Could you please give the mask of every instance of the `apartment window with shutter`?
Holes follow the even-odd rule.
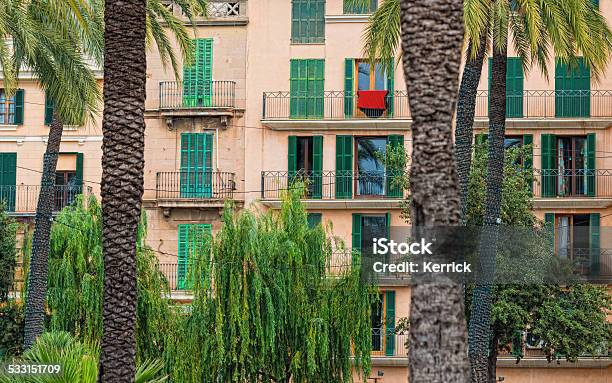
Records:
[[[21,124],[23,119],[23,90],[19,89],[11,96],[7,96],[7,95],[4,89],[0,89],[0,124],[9,125],[17,124]]]
[[[301,44],[323,43],[325,39],[325,0],[292,0],[292,43]]]

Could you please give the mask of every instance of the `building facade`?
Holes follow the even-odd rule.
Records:
[[[209,1],[208,18],[200,18],[189,28],[194,39],[195,61],[183,64],[181,81],[174,78],[171,68],[164,68],[155,49],[147,57],[146,137],[144,206],[148,219],[148,244],[156,251],[177,300],[189,300],[186,271],[191,245],[203,233],[219,231],[221,212],[227,199],[238,208],[279,209],[282,194],[296,177],[307,181],[306,204],[311,224],[326,223],[349,249],[360,249],[374,238],[388,235],[392,227],[409,225],[401,215],[401,202],[406,194],[393,183],[396,172],[386,168],[383,157],[374,154],[396,146],[411,151],[411,120],[402,67],[372,65],[364,59],[361,36],[376,2],[360,10],[341,0],[274,0]],[[529,164],[534,170],[533,200],[536,216],[555,226],[555,249],[560,256],[586,259],[585,269],[605,275],[612,275],[612,239],[601,234],[603,226],[612,226],[612,67],[596,82],[584,65],[574,71],[550,61],[550,77],[547,81],[535,68],[525,73],[510,48],[508,71],[508,95],[507,146],[532,144],[533,154]],[[27,73],[22,73],[17,94],[9,99],[0,92],[0,196],[7,202],[10,213],[27,222],[34,216],[51,111],[44,94]],[[410,289],[403,282],[390,280],[381,284],[381,303],[373,308],[373,369],[368,382],[406,382],[407,371],[406,335],[394,333],[396,324],[409,315]],[[101,171],[101,117],[84,125],[65,128],[56,180],[56,211],[82,193],[98,194]],[[498,361],[498,374],[506,382],[606,382],[612,371],[610,359],[585,359],[575,363],[549,364],[535,345],[525,351],[527,358],[518,364],[509,356]],[[489,68],[485,62],[477,99],[475,135],[486,133],[488,126],[488,90]],[[332,266],[343,267],[349,258],[346,250],[337,249]],[[612,0],[602,0],[599,8],[612,22]]]

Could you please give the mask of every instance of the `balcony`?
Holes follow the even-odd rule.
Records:
[[[158,172],[156,179],[156,194],[157,206],[166,209],[186,207],[184,208],[201,207],[223,207],[225,200],[233,198],[236,188],[235,177],[235,173],[225,172],[187,171],[178,171],[176,172]]]
[[[570,207],[599,208],[604,208],[612,205],[612,169],[578,169],[574,170],[554,169],[534,169],[534,182],[533,191],[536,207],[541,208]]]
[[[287,171],[263,171],[261,175],[261,199],[264,204],[274,208],[278,208],[283,195],[291,186],[293,182],[300,181],[306,184],[304,200],[308,209],[326,208],[331,209],[345,209],[349,208],[370,209],[398,208],[404,194],[396,185],[396,178],[402,174],[391,172],[347,172],[325,171],[318,173],[310,171],[300,171],[292,174]]]
[[[409,334],[396,334],[392,333],[388,334],[386,328],[372,328],[372,357],[375,358],[385,357],[392,358],[407,358],[408,349],[406,345]]]
[[[309,94],[292,94],[288,91],[267,92],[263,93],[263,124],[273,129],[282,130],[334,128],[350,127],[354,129],[371,129],[376,127],[390,129],[407,128],[406,123],[412,121],[410,113],[407,92],[395,90],[392,96],[387,96],[386,103],[387,109],[383,111],[357,109],[357,95],[341,91],[326,91],[320,96]],[[612,116],[612,90],[570,91],[542,90],[526,90],[515,95],[509,94],[507,100],[508,126],[512,127],[514,123],[529,124],[565,124],[576,127],[577,120],[583,126],[601,125],[606,126]],[[486,126],[488,122],[489,92],[485,90],[477,92],[475,116],[477,126]]]
[[[39,194],[41,189],[41,185],[17,185],[15,186],[0,186],[0,201],[4,202],[9,214],[15,216],[33,216],[36,212]],[[92,192],[91,187],[73,186],[54,186],[54,192],[53,213],[58,213],[65,207],[73,203],[77,196],[84,191],[89,196]]]
[[[214,0],[208,0],[206,6],[206,16],[195,16],[195,25],[230,25],[234,26],[241,25],[246,25],[248,22],[247,1],[245,0],[226,1]],[[182,13],[180,7],[169,1],[163,1],[164,4],[170,12],[179,17],[186,23],[190,23],[186,16]]]
[[[164,81],[159,83],[159,108],[162,115],[169,117],[232,117],[236,106],[235,81],[212,81],[208,91],[205,89],[189,90],[185,90],[182,82],[172,81]]]

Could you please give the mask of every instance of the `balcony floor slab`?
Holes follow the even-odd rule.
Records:
[[[335,210],[352,210],[356,209],[365,210],[396,209],[401,209],[400,205],[401,199],[367,199],[333,200],[314,200],[303,200],[307,209],[326,210],[326,209]],[[265,206],[275,209],[280,209],[282,202],[281,200],[262,200],[261,203]]]
[[[336,120],[289,120],[261,120],[262,125],[278,131],[300,131],[323,130],[400,130],[404,131],[410,129],[412,123],[411,119],[382,119],[358,119]]]
[[[578,198],[533,198],[533,205],[535,209],[603,209],[612,206],[612,198],[609,197],[605,198],[588,197]]]
[[[575,362],[569,362],[564,360],[549,362],[545,357],[535,358],[522,358],[519,363],[516,363],[516,359],[511,357],[499,357],[497,363],[497,367],[512,368],[606,368],[612,365],[612,359],[607,357],[595,358],[580,358]]]

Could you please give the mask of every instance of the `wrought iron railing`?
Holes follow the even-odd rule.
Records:
[[[219,108],[231,108],[235,107],[235,81],[213,81],[203,86],[192,89],[185,90],[182,82],[172,81],[165,81],[160,82],[159,93],[159,106],[161,110],[168,109],[174,110],[177,109],[196,109]]]
[[[573,170],[569,169],[534,169],[534,183],[533,190],[535,198],[549,198],[564,197],[568,198],[583,197],[591,197],[608,198],[612,197],[612,169],[577,169]]]
[[[384,328],[372,328],[372,356],[377,357],[407,357],[408,348],[407,348],[406,344],[408,340],[408,334],[397,334],[383,327]]]
[[[407,92],[397,90],[386,96],[386,110],[364,110],[358,108],[358,97],[355,92],[335,91],[324,91],[318,95],[310,93],[299,93],[287,91],[265,92],[263,96],[263,120],[336,120],[359,119],[411,119],[410,115]],[[566,118],[605,118],[612,117],[612,90],[587,90],[583,91],[559,90],[526,90],[515,94],[508,92],[507,96],[507,113],[509,118],[545,119]],[[475,111],[475,118],[488,118],[489,106],[489,91],[483,90],[477,92]]]
[[[286,171],[263,171],[261,175],[261,199],[266,200],[276,200],[281,198],[284,193],[292,188],[304,187],[305,198],[310,199],[348,199],[371,198],[402,198],[404,194],[399,183],[404,173],[399,171],[363,171],[359,172],[347,171],[342,172],[336,171],[323,171],[319,172],[307,171],[290,172]],[[304,186],[297,183],[302,181]]]
[[[556,248],[556,255],[565,259],[570,259],[574,266],[574,272],[578,275],[595,278],[593,279],[597,280],[600,278],[609,282],[612,277],[612,249],[608,248],[582,248],[569,247],[565,248]],[[585,238],[588,234],[588,229],[584,229]]]
[[[210,0],[206,4],[206,15],[195,15],[196,19],[200,18],[217,19],[221,19],[243,17],[247,16],[247,0],[230,1]],[[186,18],[186,15],[181,12],[181,7],[171,1],[164,0],[162,3],[167,9],[167,10],[180,17]]]
[[[319,97],[310,93],[299,93],[284,91],[268,92],[263,94],[263,120],[272,120],[300,119],[327,120],[362,119],[406,119],[410,118],[407,91],[395,91],[387,95],[385,100],[386,110],[372,109],[358,109],[358,95],[354,92],[334,91],[325,91]]]
[[[22,213],[27,214],[36,212],[38,199],[41,189],[41,185],[17,185],[15,186],[0,186],[0,201],[3,202],[8,212],[18,214]],[[53,212],[58,212],[75,201],[76,197],[84,192],[88,195],[92,192],[91,187],[73,186],[54,186]]]
[[[194,199],[198,200],[205,199],[232,199],[236,186],[234,173],[226,172],[186,171],[179,171],[175,172],[158,172],[156,180],[156,196],[158,200],[171,199]]]

